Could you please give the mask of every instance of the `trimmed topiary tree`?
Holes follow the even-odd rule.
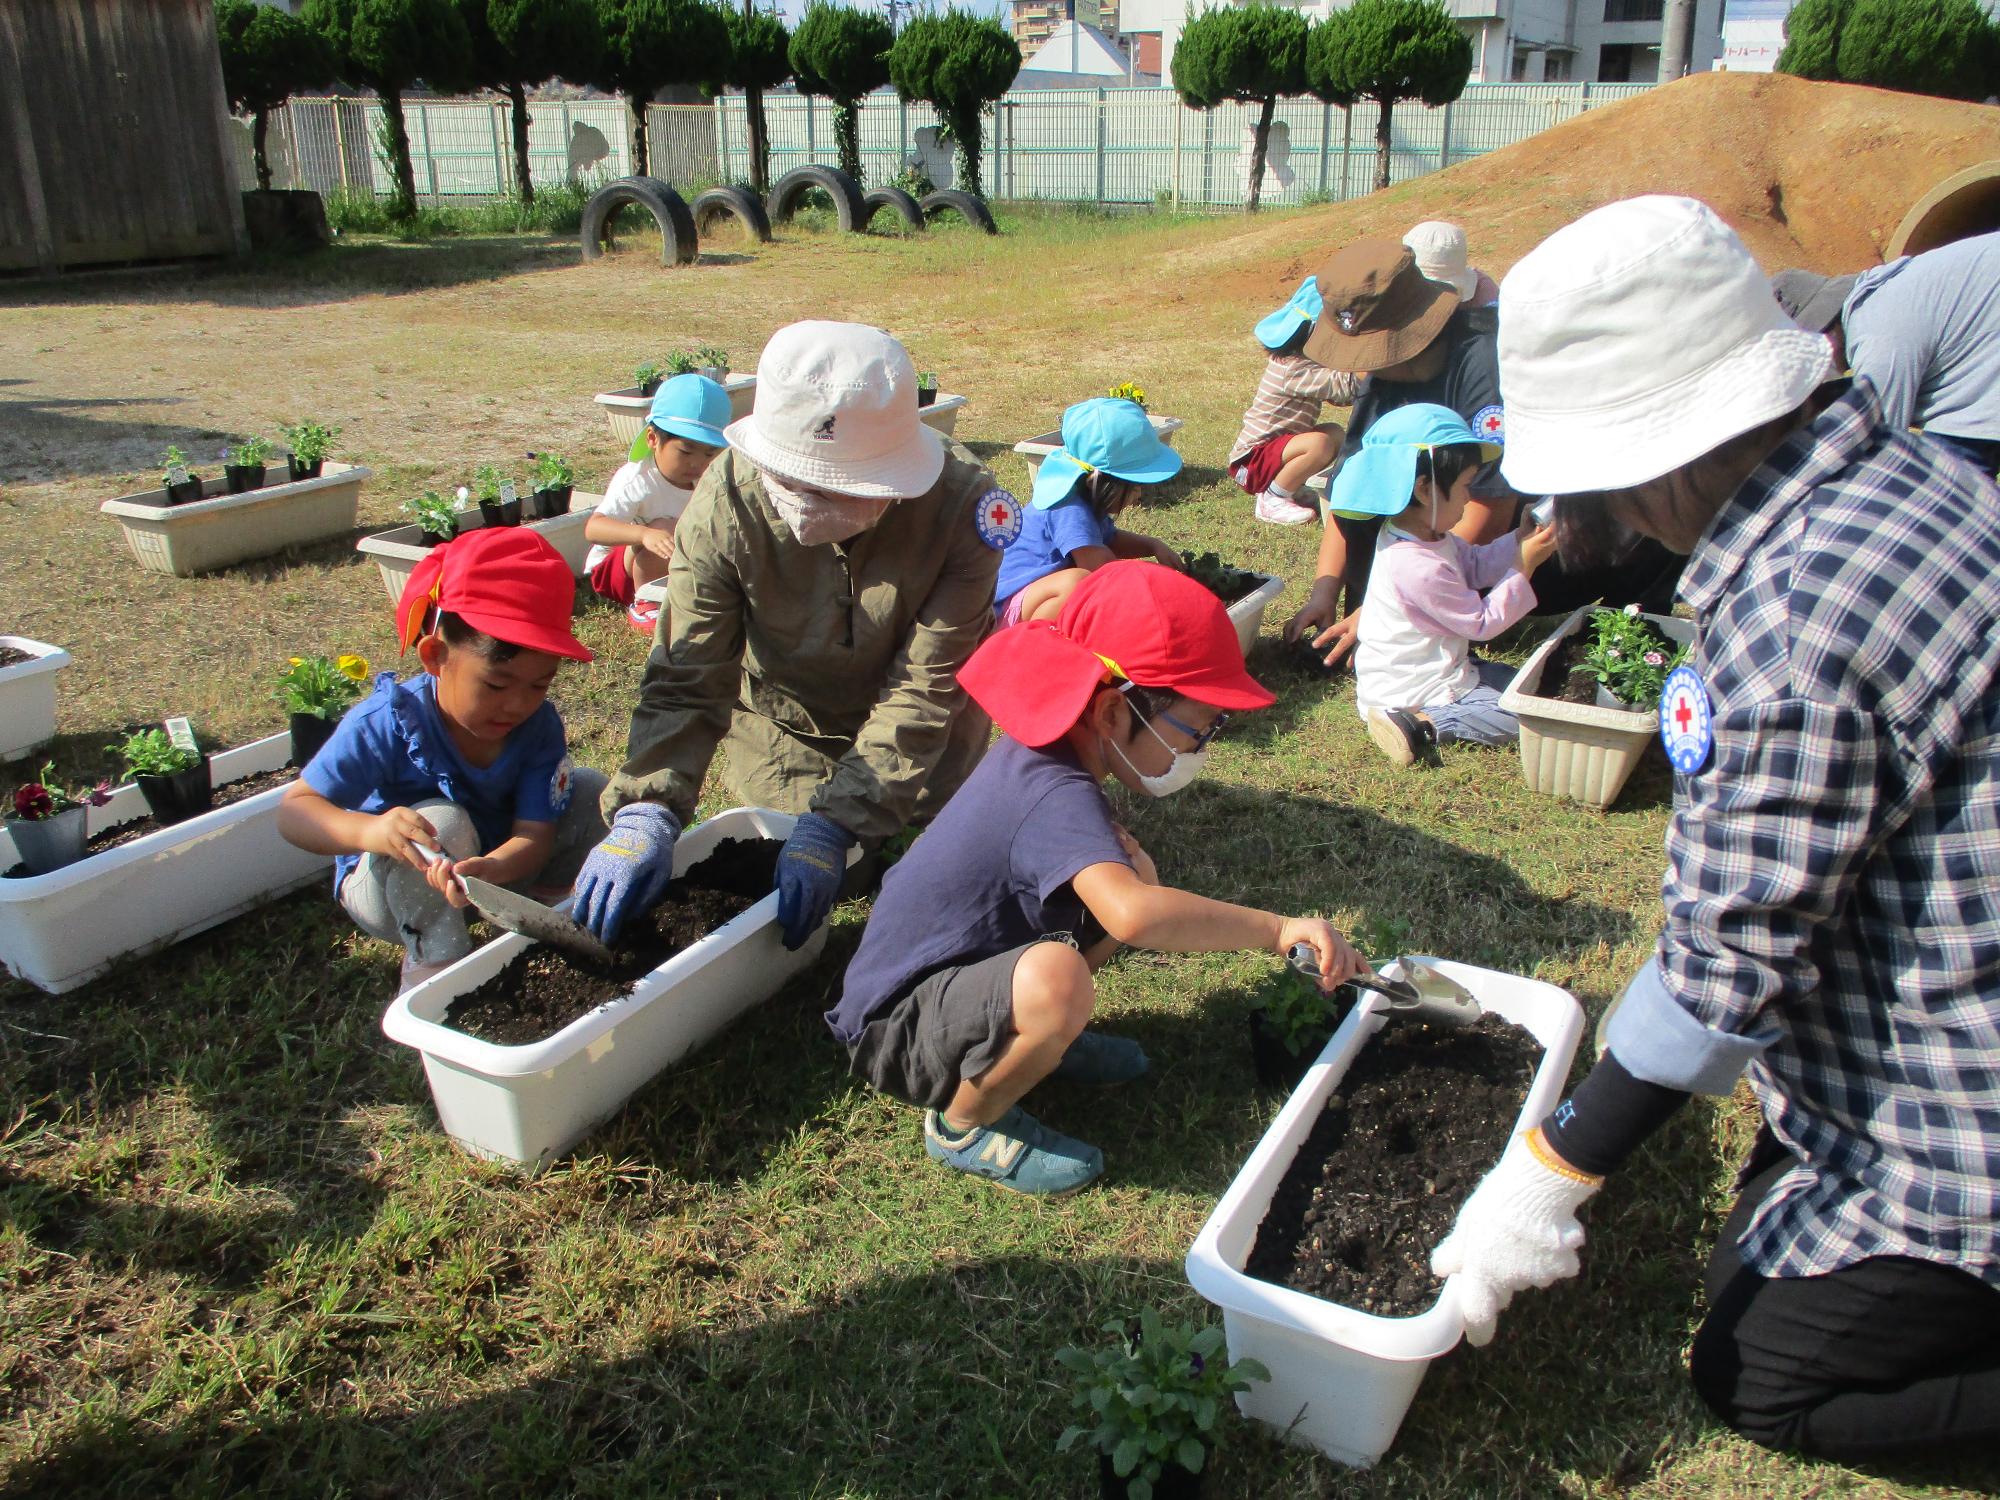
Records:
[[[1232,100],[1261,106],[1255,128],[1245,211],[1254,213],[1259,205],[1269,134],[1278,98],[1305,92],[1308,24],[1298,12],[1265,2],[1209,10],[1189,20],[1172,59],[1173,86],[1188,106],[1206,111]]]
[[[469,84],[470,38],[452,0],[307,0],[299,16],[328,43],[339,76],[374,89],[384,113],[384,145],[394,184],[389,213],[406,219],[415,213],[415,184],[401,94],[420,80],[445,93]]]
[[[1470,37],[1458,26],[1441,0],[1356,0],[1351,7],[1335,11],[1310,33],[1305,67],[1309,89],[1320,97],[1345,104],[1367,98],[1379,104],[1376,132],[1377,160],[1374,189],[1389,186],[1391,151],[1391,114],[1396,102],[1415,101],[1434,108],[1458,99],[1470,75],[1473,51]]]
[[[602,43],[597,12],[592,0],[457,0],[472,41],[473,70],[477,81],[506,95],[510,104],[515,175],[522,205],[533,205],[534,197],[528,142],[527,87],[557,76],[573,81],[587,81],[597,70]]]
[[[253,116],[253,151],[258,188],[268,191],[272,183],[266,148],[268,112],[284,104],[294,91],[329,86],[335,79],[334,57],[321,35],[294,15],[249,0],[216,0],[215,17],[225,85],[232,107]]]
[[[1019,47],[1005,27],[995,20],[953,9],[940,14],[922,14],[909,21],[888,54],[890,78],[902,98],[927,101],[936,108],[957,150],[957,187],[983,198],[981,167],[984,110],[1004,95],[1022,67]]]
[[[780,85],[793,74],[789,54],[791,38],[779,16],[763,11],[752,10],[742,13],[731,11],[728,17],[731,46],[731,60],[726,82],[743,90],[748,124],[752,187],[761,197],[770,191],[768,130],[763,103],[763,91]]]
[[[1812,79],[1846,82],[1935,96],[1980,101],[2000,87],[2000,29],[1975,0],[1803,0],[1786,19],[1787,43],[1776,62],[1777,70]]]
[[[651,174],[646,109],[659,89],[672,84],[719,84],[729,70],[729,31],[722,12],[701,0],[596,0],[603,43],[595,81],[601,88],[625,95],[631,115],[632,171],[639,176]]]
[[[1835,81],[1839,79],[1836,58],[1840,33],[1853,0],[1798,0],[1783,22],[1786,42],[1774,64],[1774,70],[1818,81]]]
[[[879,14],[857,10],[826,0],[811,0],[790,40],[788,54],[792,72],[801,92],[827,98],[833,102],[835,136],[840,168],[858,182],[863,181],[858,142],[858,109],[861,98],[890,81],[886,56],[896,38],[887,20]]]

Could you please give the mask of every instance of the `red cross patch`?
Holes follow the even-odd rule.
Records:
[[[990,548],[1003,551],[1019,537],[1024,522],[1020,504],[1010,492],[996,487],[985,492],[977,502],[974,512],[975,527],[980,538]]]

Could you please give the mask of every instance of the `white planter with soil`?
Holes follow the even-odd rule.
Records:
[[[1229,617],[1235,626],[1240,646],[1247,659],[1260,632],[1268,608],[1283,590],[1283,579],[1275,575],[1262,575],[1263,581],[1257,589],[1227,607]]]
[[[42,746],[55,735],[56,674],[71,664],[71,654],[60,647],[21,636],[0,635],[0,646],[28,654],[34,659],[0,667],[0,760],[17,759]]]
[[[286,843],[276,829],[276,809],[284,788],[279,785],[85,858],[45,875],[0,879],[0,960],[14,975],[50,993],[62,993],[93,979],[118,961],[170,945],[306,884],[330,877],[331,862]],[[288,732],[214,755],[210,775],[215,786],[285,767],[291,751]],[[148,814],[148,808],[136,785],[120,786],[104,806],[87,809],[89,837]],[[0,870],[12,868],[18,857],[11,835],[0,828]]]
[[[1236,1398],[1243,1414],[1347,1464],[1371,1466],[1390,1446],[1430,1363],[1454,1347],[1465,1329],[1450,1279],[1429,1309],[1410,1317],[1384,1317],[1330,1302],[1244,1273],[1278,1185],[1356,1057],[1386,1023],[1372,994],[1350,1012],[1229,1186],[1188,1252],[1186,1271],[1195,1291],[1222,1309],[1230,1359],[1255,1357],[1273,1376]],[[1472,991],[1484,1008],[1529,1031],[1544,1051],[1514,1129],[1532,1128],[1558,1103],[1583,1029],[1583,1012],[1569,993],[1549,984],[1453,962],[1426,960]]]
[[[372,472],[366,467],[326,461],[321,476],[288,483],[282,479],[239,494],[228,494],[222,478],[204,480],[200,500],[168,505],[164,488],[104,501],[99,510],[117,519],[134,557],[147,570],[185,578],[354,530],[361,488]],[[282,464],[270,472],[284,475]]]
[[[414,567],[430,550],[424,543],[422,529],[413,522],[362,538],[355,549],[374,560],[391,600],[399,599]],[[590,545],[583,533],[589,517],[605,496],[574,489],[567,514],[520,523],[548,540],[567,561],[573,574],[583,578]],[[481,523],[477,509],[460,513],[462,531],[479,530]]]
[[[627,449],[640,435],[653,400],[652,395],[641,395],[638,386],[596,394],[595,402],[604,411],[611,433],[622,449]],[[739,420],[751,411],[757,377],[750,375],[726,375],[721,383],[731,402],[731,420]]]
[[[1013,451],[1022,455],[1028,467],[1031,488],[1043,459],[1062,444],[1060,429],[1016,442]],[[1172,447],[1176,434],[1184,425],[1183,419],[1149,414],[1149,420],[1160,440]]]
[[[824,926],[795,954],[781,946],[775,891],[643,977],[629,994],[600,1006],[539,1041],[517,1046],[495,1045],[444,1023],[452,1001],[484,984],[532,944],[527,938],[511,934],[485,945],[449,969],[395,999],[382,1020],[386,1035],[421,1052],[442,1128],[471,1153],[539,1170],[620,1109],[633,1093],[772,994],[817,957],[827,937]],[[699,862],[726,838],[784,839],[795,821],[793,816],[763,809],[733,808],[692,827],[675,845],[675,874]]]
[[[1657,705],[1624,706],[1599,689],[1596,702],[1582,705],[1539,695],[1545,668],[1559,643],[1581,632],[1595,606],[1587,606],[1573,613],[1527,660],[1501,697],[1501,707],[1520,719],[1520,755],[1525,780],[1533,791],[1599,808],[1611,806],[1659,733]],[[1694,627],[1690,621],[1650,614],[1643,617],[1678,644],[1693,645]]]

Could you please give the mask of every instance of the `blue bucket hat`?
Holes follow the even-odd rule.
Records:
[[[1326,505],[1338,515],[1360,518],[1395,515],[1410,505],[1422,456],[1431,449],[1472,443],[1480,448],[1483,463],[1500,457],[1501,445],[1479,440],[1465,420],[1451,409],[1431,403],[1413,403],[1393,410],[1371,424],[1361,440],[1360,447],[1341,464],[1330,486]]]
[[[667,435],[718,449],[727,445],[723,430],[732,418],[730,397],[718,382],[690,372],[664,381],[655,393],[645,424]],[[634,463],[644,460],[649,452],[643,427],[627,455]]]
[[[1317,321],[1322,311],[1323,303],[1315,276],[1307,276],[1283,307],[1269,314],[1255,325],[1254,334],[1267,349],[1278,350],[1292,340],[1303,327]]]
[[[1061,428],[1063,443],[1041,462],[1034,484],[1031,503],[1037,509],[1050,509],[1066,500],[1084,475],[1096,469],[1122,480],[1143,484],[1162,482],[1181,472],[1183,461],[1179,453],[1160,440],[1143,407],[1129,400],[1100,396],[1071,406],[1065,412]]]

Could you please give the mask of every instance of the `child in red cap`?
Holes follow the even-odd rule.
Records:
[[[416,646],[422,672],[404,682],[380,673],[371,696],[351,709],[280,802],[279,829],[297,847],[335,856],[335,891],[345,910],[372,936],[404,945],[403,984],[406,989],[471,951],[456,872],[512,887],[539,877],[566,888],[582,858],[605,832],[596,808],[604,777],[572,768],[561,718],[547,698],[561,660],[591,661],[592,655],[569,631],[575,584],[567,564],[548,542],[526,528],[480,529],[433,550],[416,566],[396,608],[401,648]]]
[[[1333,927],[1318,918],[1287,918],[1161,886],[1150,858],[1116,822],[1100,783],[1107,776],[1144,795],[1164,796],[1192,781],[1229,711],[1265,707],[1275,700],[1246,673],[1234,628],[1215,596],[1182,574],[1142,561],[1116,561],[1091,572],[1073,591],[1057,622],[1020,623],[987,640],[959,672],[960,683],[1006,732],[885,881],[828,1024],[849,1051],[852,1069],[881,1090],[925,1107],[925,1146],[933,1159],[1022,1193],[1058,1194],[1084,1186],[1103,1170],[1098,1149],[1043,1127],[1017,1102],[1044,1077],[1113,1084],[1142,1075],[1148,1060],[1134,1041],[1086,1030],[1095,1001],[1093,974],[1121,943],[1175,951],[1267,950],[1282,957],[1294,943],[1311,946],[1326,989],[1367,968]]]

